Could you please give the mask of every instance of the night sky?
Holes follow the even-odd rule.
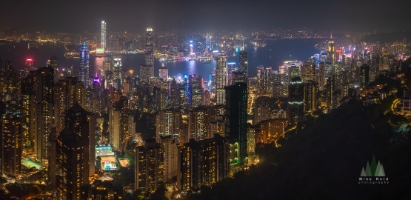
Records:
[[[153,0],[120,0],[116,1],[96,0],[47,1],[43,0],[3,0],[0,4],[1,8],[0,27],[8,26],[21,31],[36,31],[41,30],[78,33],[84,31],[99,32],[99,21],[106,20],[108,31],[120,31],[143,32],[148,25],[158,31],[179,30],[242,30],[252,28],[307,28],[317,30],[335,31],[339,30],[362,31],[410,30],[411,0],[317,0],[313,1],[303,0],[193,0],[163,0],[159,1]]]

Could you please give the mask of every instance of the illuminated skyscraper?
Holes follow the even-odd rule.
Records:
[[[231,142],[238,144],[238,155],[237,159],[239,164],[245,164],[247,155],[247,102],[248,98],[247,85],[246,83],[237,83],[234,85],[228,86],[224,89],[226,89],[226,100],[225,109],[226,111],[225,116],[226,120],[225,129],[225,136],[229,138]]]
[[[56,132],[59,133],[64,129],[65,116],[65,112],[70,108],[76,104],[79,104],[82,108],[86,108],[86,89],[81,81],[79,81],[77,77],[68,77],[63,80],[59,80],[56,84],[54,93],[55,103],[55,111],[56,128]]]
[[[178,143],[181,132],[182,119],[180,110],[166,109],[159,111],[157,115],[156,116],[156,137],[158,137],[163,136],[163,137],[171,135]]]
[[[229,160],[229,144],[227,139],[217,134],[215,134],[213,138],[199,141],[192,139],[187,143],[180,147],[179,146],[178,161],[177,186],[179,190],[188,191],[192,189],[199,188],[204,185],[212,185],[221,180],[229,176],[230,163]]]
[[[60,134],[57,140],[56,145],[56,192],[59,200],[73,200],[80,199],[81,193],[81,187],[89,182],[85,179],[84,168],[89,167],[84,165],[85,158],[84,153],[82,148],[84,142],[82,137],[74,133],[67,128],[65,128]]]
[[[314,81],[310,80],[304,82],[304,112],[306,113],[310,112],[311,113],[318,109],[318,104],[318,83]]]
[[[210,121],[209,111],[209,107],[200,106],[202,107],[197,107],[189,111],[189,126],[188,130],[189,138],[197,141],[206,139],[210,137],[212,137],[207,135],[208,131],[208,125]]]
[[[328,50],[330,58],[330,62],[333,66],[335,63],[335,48],[334,41],[332,37],[332,34],[328,43]]]
[[[83,45],[80,50],[80,79],[86,87],[88,87],[90,83],[89,64],[89,51],[85,41],[83,44]]]
[[[48,145],[51,129],[54,125],[54,72],[53,68],[49,67],[42,67],[37,70],[35,79],[36,101],[36,109],[35,128],[36,126],[35,144],[34,148],[36,155],[37,160],[43,163],[43,165],[47,165],[49,156],[49,150]]]
[[[107,22],[103,21],[101,23],[101,48],[105,48],[103,49],[106,50],[106,42],[107,38],[106,33],[106,23]]]
[[[11,114],[13,113],[8,113],[3,116],[1,120],[1,148],[0,146],[1,154],[1,170],[3,174],[13,175],[16,176],[20,174],[21,167],[22,147],[22,130],[21,119],[16,115]]]
[[[113,63],[113,67],[112,72],[113,70],[113,85],[115,89],[116,90],[121,91],[122,79],[121,73],[122,69],[122,63],[121,58],[114,58]]]
[[[226,56],[224,55],[222,55],[217,58],[216,77],[216,101],[217,105],[222,104],[222,105],[225,104],[225,98],[226,94],[225,87],[227,83],[227,72],[226,74],[227,67]]]
[[[301,80],[302,78],[303,82],[306,82],[310,80],[315,80],[315,67],[314,63],[310,62],[304,62],[301,68]]]
[[[145,65],[152,66],[154,66],[154,48],[153,33],[153,29],[149,27],[146,31],[146,36],[145,53]]]
[[[154,75],[154,69],[152,65],[144,65],[140,66],[140,81],[148,84],[149,82],[150,77],[153,77]]]
[[[135,185],[136,189],[140,189],[149,192],[154,192],[160,185],[160,183],[164,181],[164,147],[159,143],[157,143],[155,139],[145,140],[143,146],[138,146],[136,149],[136,154],[135,159],[136,163],[135,180]]]
[[[192,107],[197,107],[204,104],[203,91],[204,93],[204,85],[203,78],[200,76],[196,77],[195,74],[189,76],[189,88],[188,97],[189,103],[191,106]]]
[[[167,81],[168,75],[168,68],[166,67],[161,67],[159,70],[159,78],[163,80],[163,81]]]

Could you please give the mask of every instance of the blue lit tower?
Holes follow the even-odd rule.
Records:
[[[209,51],[213,50],[211,49],[212,47],[211,40],[211,36],[207,36],[206,39],[206,47],[208,50]]]
[[[146,29],[146,36],[145,53],[145,65],[150,66],[154,66],[154,50],[153,33],[153,29],[149,27],[149,28]]]
[[[225,87],[226,95],[226,102],[225,107],[226,111],[225,116],[226,120],[225,127],[225,136],[229,138],[232,143],[236,143],[238,146],[239,152],[237,157],[239,164],[246,164],[247,150],[247,100],[248,96],[246,83],[236,83],[233,85]]]
[[[85,41],[83,44],[83,45],[80,50],[80,79],[84,84],[87,88],[88,87],[90,83],[89,64],[89,51]]]

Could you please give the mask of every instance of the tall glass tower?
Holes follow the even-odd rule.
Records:
[[[153,36],[152,31],[153,33],[153,29],[149,27],[146,31],[146,39],[145,52],[146,50],[145,57],[145,64],[149,66],[154,66],[154,47]]]
[[[89,67],[89,51],[85,41],[83,44],[83,45],[80,50],[80,79],[86,87],[88,87],[90,83],[89,78],[90,80]]]
[[[106,23],[107,22],[103,21],[101,23],[101,48],[105,48],[103,49],[106,50],[106,37],[107,39],[106,34]]]
[[[245,50],[241,50],[239,53],[239,66],[238,71],[243,72],[245,72],[246,76],[247,79],[248,77],[248,55],[246,51]]]

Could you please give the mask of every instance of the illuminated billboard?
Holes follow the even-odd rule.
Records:
[[[105,53],[105,49],[103,48],[97,48],[96,50],[96,54],[104,54]]]

